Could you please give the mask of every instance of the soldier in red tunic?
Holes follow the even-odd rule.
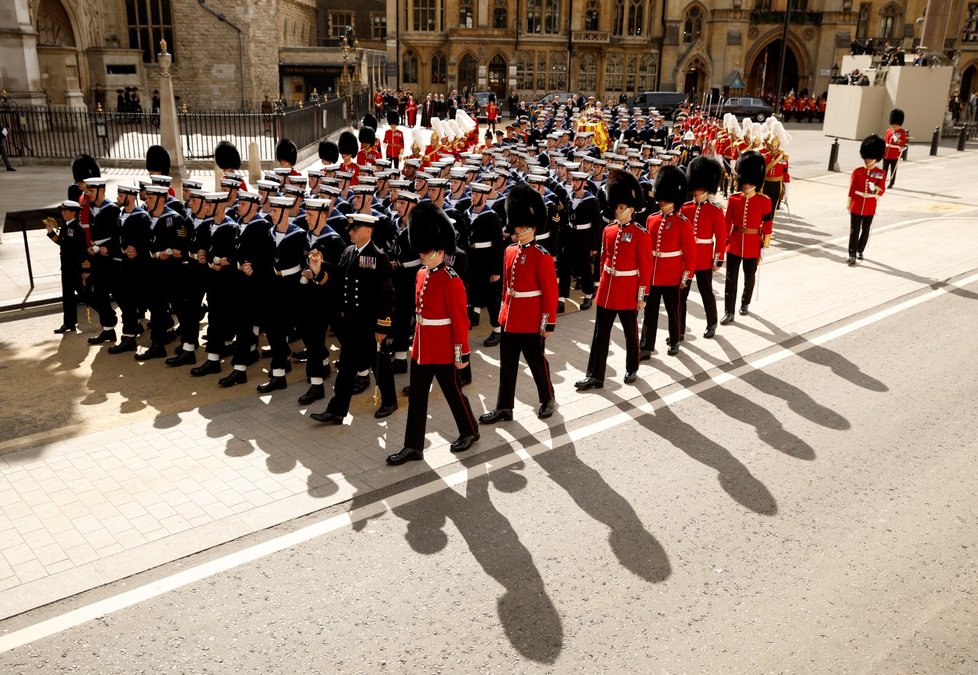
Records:
[[[376,160],[381,159],[381,154],[379,150],[376,146],[376,133],[374,129],[368,126],[362,126],[358,133],[358,139],[360,143],[360,149],[356,156],[356,164],[362,166],[371,165],[375,164]]]
[[[741,301],[740,314],[747,315],[754,288],[757,268],[763,249],[769,247],[773,224],[773,211],[771,199],[756,190],[762,184],[765,173],[765,159],[758,151],[749,150],[741,154],[736,167],[740,191],[729,197],[725,218],[728,230],[727,249],[728,268],[724,295],[725,313],[719,325],[726,325],[733,322],[740,268],[744,269],[745,283]]]
[[[401,155],[405,147],[404,132],[397,127],[400,123],[400,116],[396,110],[390,110],[387,114],[387,118],[390,128],[384,133],[383,142],[386,147],[386,157],[391,161],[394,168],[399,169]]]
[[[649,286],[652,269],[652,241],[644,225],[632,221],[633,214],[644,206],[644,195],[638,180],[629,172],[619,171],[607,182],[607,203],[614,220],[604,229],[601,259],[601,272],[596,298],[597,312],[586,377],[574,384],[580,392],[603,387],[612,325],[617,316],[621,322],[626,340],[626,372],[623,382],[630,384],[636,382],[639,357],[637,314],[645,305],[644,297]]]
[[[889,176],[889,183],[888,188],[893,188],[897,169],[897,165],[907,144],[908,138],[906,130],[902,127],[905,117],[903,110],[895,107],[891,112],[889,118],[890,126],[885,135],[885,151],[883,159],[883,168]]]
[[[886,142],[878,134],[873,134],[863,140],[859,152],[864,162],[864,166],[858,167],[852,172],[848,197],[848,206],[850,213],[850,233],[847,262],[851,266],[856,264],[856,259],[862,260],[864,251],[868,241],[870,229],[876,210],[878,198],[884,194],[886,181],[886,171],[876,164],[885,156]]]
[[[692,224],[696,245],[695,281],[701,295],[706,315],[707,327],[703,337],[711,338],[715,335],[718,319],[716,299],[712,284],[713,272],[723,260],[727,233],[723,210],[708,199],[710,195],[718,191],[723,170],[718,160],[702,156],[694,159],[687,172],[689,191],[693,198],[682,207],[681,212]],[[682,289],[680,320],[680,340],[685,333],[688,297],[692,285],[688,285]]]
[[[410,371],[410,390],[404,448],[386,458],[387,464],[396,465],[422,458],[430,386],[433,379],[437,380],[454,417],[460,436],[449,446],[452,453],[468,450],[480,437],[477,423],[467,399],[462,392],[458,373],[469,361],[467,302],[464,284],[454,269],[445,264],[445,255],[454,253],[456,234],[445,212],[428,202],[417,205],[410,215],[409,236],[411,247],[418,252],[423,268],[418,272],[415,285],[417,313]]]
[[[669,347],[668,354],[672,356],[678,355],[680,338],[680,303],[681,289],[687,285],[695,270],[696,256],[696,245],[692,225],[680,212],[681,205],[685,202],[687,183],[685,172],[677,166],[665,166],[657,173],[654,189],[654,197],[661,210],[647,218],[646,228],[653,243],[652,256],[652,273],[647,297],[641,339],[640,360],[648,359],[655,350],[655,340],[660,302],[664,302],[667,314],[669,338],[667,343]]]
[[[480,423],[487,424],[512,420],[516,383],[520,354],[524,356],[534,378],[540,403],[538,418],[545,419],[553,415],[555,401],[549,366],[545,354],[545,340],[555,329],[558,290],[554,259],[546,249],[536,243],[535,236],[546,229],[548,222],[548,210],[542,195],[527,184],[518,184],[511,189],[506,198],[507,230],[516,241],[504,251],[503,300],[498,319],[502,329],[500,348],[500,379],[496,407],[479,418]]]
[[[358,139],[351,131],[343,131],[338,140],[338,147],[341,158],[341,163],[339,171],[346,172],[352,174],[349,185],[351,187],[358,184],[359,180],[360,168],[355,159],[358,152]]]

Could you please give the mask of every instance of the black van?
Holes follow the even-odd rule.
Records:
[[[664,116],[669,119],[672,119],[686,99],[686,94],[679,92],[657,91],[650,91],[638,94],[631,101],[631,106],[641,108],[643,112],[647,112],[649,108],[655,108]]]

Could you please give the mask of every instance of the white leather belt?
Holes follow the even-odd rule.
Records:
[[[902,148],[902,146],[897,144],[892,144],[888,143],[887,145],[886,143],[886,147],[891,148],[903,149]]]
[[[865,198],[870,198],[874,199],[878,198],[879,195],[870,193],[860,192],[857,191],[854,195]]]
[[[637,276],[640,271],[636,269],[630,270],[618,270],[609,266],[605,265],[604,267],[604,271],[612,276]]]
[[[452,322],[450,318],[432,319],[426,318],[420,315],[416,315],[416,320],[419,326],[439,326],[450,325]]]
[[[542,290],[522,291],[518,291],[510,290],[509,295],[513,298],[521,298],[538,297],[542,295]]]
[[[415,260],[401,263],[403,268],[411,268],[416,267],[421,265],[420,258]]]
[[[97,240],[93,240],[93,244],[97,246],[100,246],[111,240],[111,236],[110,238],[106,238]]]
[[[492,247],[493,243],[491,242],[476,242],[471,245],[471,248],[476,249],[483,249]]]
[[[703,239],[699,238],[696,238],[695,241],[696,244],[710,244],[714,243],[712,238],[707,238]]]
[[[541,241],[549,238],[550,236],[550,232],[546,232],[546,233],[539,235],[538,235],[534,238],[538,241]]]
[[[592,228],[592,223],[588,223],[578,224],[571,223],[572,229],[577,230],[586,230]]]
[[[298,265],[282,270],[274,269],[275,275],[281,277],[286,277],[300,272],[302,268]]]
[[[660,258],[665,258],[676,257],[682,255],[682,251],[653,251],[653,257]]]

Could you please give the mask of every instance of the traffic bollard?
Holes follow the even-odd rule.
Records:
[[[938,145],[939,141],[940,131],[939,127],[935,127],[934,132],[932,139],[930,153],[931,156],[936,156],[938,153]]]
[[[959,136],[957,146],[957,151],[964,151],[965,149],[967,137],[966,128],[965,126],[962,126]]]
[[[828,163],[828,171],[839,172],[840,170],[838,163],[838,159],[840,147],[838,138],[835,138],[830,150],[830,155]]]

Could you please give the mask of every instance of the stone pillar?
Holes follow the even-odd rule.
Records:
[[[47,99],[42,91],[39,62],[37,52],[37,34],[31,23],[28,0],[7,0],[0,4],[0,85],[7,90],[9,101],[14,104],[44,106]]]
[[[928,0],[924,21],[922,28],[920,45],[925,49],[928,56],[934,55],[939,56],[943,61],[944,53],[944,45],[949,18],[950,0]]]
[[[173,179],[171,185],[176,193],[180,194],[182,180],[189,176],[182,151],[182,141],[180,133],[170,68],[172,61],[172,56],[167,51],[167,45],[165,40],[161,40],[158,61],[160,69],[160,122],[161,144],[169,153],[171,160],[171,175]]]

